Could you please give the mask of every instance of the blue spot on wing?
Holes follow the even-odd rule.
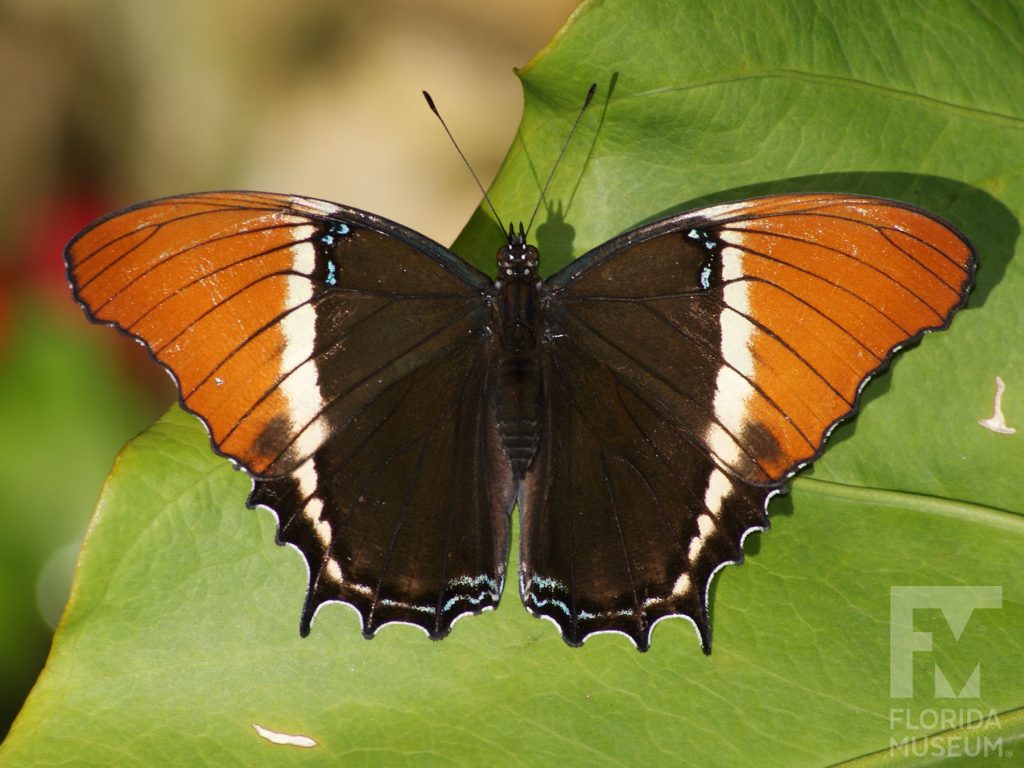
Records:
[[[705,290],[710,290],[710,282],[712,270],[710,265],[706,265],[702,267],[700,275],[700,285]]]
[[[330,227],[320,238],[320,242],[328,247],[333,246],[336,242],[337,238],[344,237],[350,233],[350,227],[346,224],[342,222],[333,222]]]

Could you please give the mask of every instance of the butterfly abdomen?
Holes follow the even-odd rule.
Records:
[[[498,433],[501,444],[511,464],[515,477],[522,478],[536,455],[541,435],[541,371],[535,356],[516,356],[502,359],[497,378],[496,411]]]

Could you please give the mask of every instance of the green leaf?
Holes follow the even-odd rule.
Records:
[[[0,512],[0,671],[0,734],[6,731],[45,660],[52,630],[67,599],[73,562],[100,487],[117,448],[152,421],[156,411],[148,409],[124,377],[124,360],[115,359],[97,340],[103,334],[80,323],[71,306],[62,306],[63,313],[54,312],[52,298],[22,289],[12,307],[12,338],[0,340],[0,486],[4,491]]]
[[[773,531],[748,538],[746,565],[724,569],[712,590],[714,653],[705,659],[688,622],[663,622],[644,655],[619,636],[595,636],[579,651],[566,647],[550,624],[530,618],[518,603],[513,582],[499,611],[460,621],[448,639],[434,644],[410,626],[386,627],[373,642],[362,639],[354,612],[336,604],[321,610],[312,636],[300,641],[296,628],[306,574],[298,554],[273,547],[273,517],[243,508],[249,480],[210,452],[199,423],[175,410],[126,448],[108,482],[79,563],[76,585],[47,666],[0,753],[3,765],[174,763],[517,764],[899,765],[946,762],[983,747],[1008,757],[1024,749],[1024,584],[1018,570],[1024,559],[1024,353],[1019,342],[1024,276],[1015,252],[1024,203],[1020,41],[1024,28],[1018,3],[940,4],[925,2],[607,2],[586,3],[556,39],[521,73],[527,105],[521,129],[492,193],[504,216],[526,219],[589,82],[601,89],[555,179],[536,234],[548,271],[632,225],[696,204],[773,191],[840,190],[902,198],[946,216],[972,238],[982,259],[977,288],[950,331],[928,337],[867,389],[862,416],[837,430],[827,455],[771,507]],[[890,614],[913,586],[998,588],[998,607],[983,608],[976,592],[940,592],[940,607],[919,607],[909,623]],[[501,238],[481,211],[455,246],[462,255],[487,269]],[[992,413],[995,375],[1007,382],[1004,410],[1017,435],[995,434],[977,423]],[[311,748],[275,745],[260,737],[252,725],[315,739]],[[890,686],[908,673],[913,695],[894,698]],[[935,670],[966,698],[942,698]],[[922,644],[906,667],[897,656],[915,636]],[[959,636],[954,615],[976,606]]]

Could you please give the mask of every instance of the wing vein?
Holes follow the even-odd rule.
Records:
[[[690,395],[677,387],[668,379],[655,371],[648,368],[637,358],[625,349],[608,338],[578,315],[570,312],[565,315],[572,318],[588,331],[628,359],[636,363],[637,368],[647,371],[649,375],[675,394],[692,405],[695,411],[705,417],[707,422],[716,424],[725,433],[729,435],[740,449],[764,474],[770,475],[761,463],[744,448],[737,435],[733,433],[711,413],[702,406]],[[586,348],[574,341],[571,334],[567,334],[570,343],[586,352]],[[666,407],[665,412],[666,418],[671,418],[672,410]],[[690,428],[684,423],[676,422],[689,433]],[[625,382],[618,373],[614,372],[615,376],[621,381]],[[700,442],[709,450],[713,450],[702,441]]]
[[[336,394],[323,404],[314,416],[302,426],[295,429],[295,435],[276,455],[267,466],[271,465],[280,458],[309,426],[322,416],[325,411],[341,398],[350,394],[382,371],[439,336],[474,311],[476,307],[470,305],[444,325],[423,336],[410,346],[389,358],[384,363],[372,369],[343,392]],[[323,350],[317,352],[305,361],[295,366],[287,373],[282,375],[276,383],[251,405],[226,434],[222,442],[226,441],[238,426],[271,394],[280,387],[281,383],[301,367],[317,360],[324,354],[335,346],[333,336]]]
[[[744,227],[742,228],[723,228],[734,232],[758,234],[773,238],[795,242],[820,248],[850,261],[858,266],[867,268],[912,297],[941,319],[939,312],[928,302],[910,287],[868,261],[860,259],[852,254],[822,243],[768,230],[761,230]],[[761,252],[749,247],[730,243],[729,246],[794,269],[828,283],[848,294],[860,298],[855,293],[841,284],[789,261]],[[918,260],[898,247],[887,238],[884,239],[924,269]],[[869,303],[864,301],[867,306],[874,308],[903,330],[896,321]],[[870,227],[881,236],[886,237],[877,227]]]
[[[378,577],[367,620],[367,627],[371,625],[373,617],[380,602],[381,588],[385,577],[390,567],[396,543],[409,511],[410,503],[421,473],[424,457],[432,434],[436,431],[437,427],[453,409],[458,413],[457,404],[461,401],[472,375],[465,377],[453,396],[433,421],[431,425],[416,438],[421,441],[414,471],[410,473],[402,508],[395,523]],[[476,368],[480,355],[478,350],[470,374]]]
[[[137,280],[142,279],[159,267],[171,263],[176,259],[190,255],[192,251],[211,244],[257,233],[281,229],[291,229],[302,225],[294,223],[289,223],[229,232],[212,236],[190,244],[174,253],[164,255],[160,258],[149,263],[145,269],[122,288],[115,292],[102,304],[96,308],[101,309],[114,300],[123,292],[131,288]],[[151,235],[119,256],[82,284],[83,289],[144,245],[163,229],[173,222],[161,222],[152,226],[153,230]],[[290,247],[299,242],[310,242],[307,240],[296,240],[268,250],[268,252]],[[140,228],[129,234],[145,231],[146,228]],[[102,247],[108,248],[116,240]],[[228,264],[224,268],[232,265]]]

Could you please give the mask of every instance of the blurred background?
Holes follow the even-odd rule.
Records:
[[[523,97],[512,67],[521,67],[547,43],[576,5],[575,0],[417,0],[307,0],[297,4],[268,0],[178,0],[0,0],[0,648],[0,739],[4,735],[45,661],[53,630],[67,597],[77,551],[104,480],[121,446],[161,414],[175,397],[169,380],[136,345],[108,329],[89,325],[70,297],[62,270],[61,247],[78,230],[109,209],[172,193],[227,188],[262,189],[321,197],[372,210],[447,244],[453,240],[479,202],[479,193],[419,94],[428,88],[485,185],[493,176],[516,131]]]

